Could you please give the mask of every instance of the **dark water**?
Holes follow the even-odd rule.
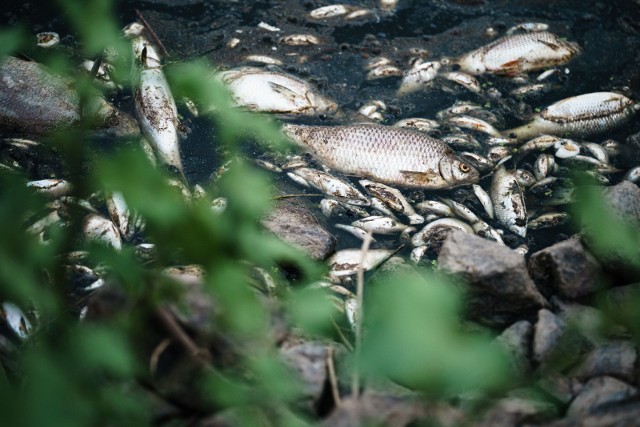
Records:
[[[311,9],[330,3],[317,1],[235,1],[149,0],[117,3],[116,13],[123,26],[134,20],[136,8],[141,12],[170,52],[172,61],[205,58],[214,66],[228,68],[243,65],[243,57],[249,54],[269,55],[282,61],[284,70],[314,82],[329,97],[335,100],[345,113],[342,117],[313,117],[302,120],[308,123],[343,123],[363,103],[375,99],[384,101],[388,106],[384,123],[390,124],[404,117],[435,118],[435,113],[459,100],[485,104],[487,99],[447,83],[437,82],[429,89],[400,99],[395,95],[400,79],[366,80],[363,66],[370,57],[385,55],[405,70],[412,55],[411,49],[422,49],[425,61],[455,56],[488,43],[496,38],[487,36],[486,29],[492,26],[501,36],[511,26],[524,22],[543,22],[549,24],[550,31],[579,44],[584,52],[550,80],[552,89],[519,105],[517,112],[511,102],[491,102],[489,110],[502,120],[497,128],[505,129],[522,123],[527,114],[568,96],[597,91],[615,91],[640,100],[640,3],[633,0],[590,2],[575,0],[546,1],[538,0],[460,0],[400,1],[397,10],[390,14],[381,12],[361,21],[347,22],[340,20],[311,21],[306,16]],[[190,116],[189,112],[181,108],[185,126],[190,130],[181,147],[186,173],[191,182],[204,182],[219,165],[221,156],[216,150],[215,130],[208,121]],[[54,3],[8,2],[0,20],[5,25],[21,24],[34,33],[47,30],[60,32],[64,46],[75,48],[76,38]],[[526,240],[533,251],[562,239],[573,232],[570,227],[563,227],[552,231],[532,231]],[[323,45],[307,47],[284,46],[278,43],[279,36],[294,33],[314,34],[324,41]],[[508,92],[518,86],[503,78],[482,75],[479,80],[488,87],[494,86],[508,98]],[[635,119],[628,126],[595,139],[595,143],[611,137],[623,143],[629,135],[640,131],[640,124]],[[468,189],[436,193],[470,203],[480,213],[479,206]],[[640,164],[637,150],[631,149],[617,161],[621,170]],[[290,185],[287,177],[273,177],[286,191],[299,192],[303,191]],[[256,28],[261,21],[282,29],[277,34]],[[340,234],[340,247],[355,246],[359,242]],[[397,245],[397,239],[381,237],[378,245]],[[240,45],[234,49],[227,48],[227,42],[234,37],[241,39]],[[347,3],[376,8],[377,0]],[[508,240],[515,246],[523,240],[512,236]],[[121,100],[124,107],[131,108],[126,95]],[[263,155],[250,146],[249,155]],[[415,198],[434,196],[409,192]],[[611,176],[613,184],[621,178],[619,174]],[[523,160],[525,165],[536,159],[532,156]],[[480,183],[487,189],[490,177]],[[529,200],[529,207],[535,208],[536,200]]]

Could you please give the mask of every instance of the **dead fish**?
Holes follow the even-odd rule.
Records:
[[[527,22],[518,24],[508,29],[506,33],[508,35],[512,34],[518,31],[534,32],[538,32],[545,31],[549,29],[549,25],[545,23],[533,22]]]
[[[313,10],[309,13],[309,17],[315,19],[324,19],[333,18],[345,15],[355,10],[355,7],[349,5],[337,4],[317,8]]]
[[[431,213],[436,215],[440,217],[444,216],[451,217],[455,215],[452,208],[448,205],[442,202],[434,200],[426,200],[416,204],[415,208],[420,212],[426,214]]]
[[[454,116],[449,118],[447,122],[452,125],[473,130],[476,131],[487,134],[491,136],[501,138],[502,136],[500,132],[494,127],[488,123],[480,119],[474,117],[462,115]]]
[[[377,67],[376,67],[369,70],[366,77],[367,80],[375,80],[384,78],[395,77],[399,77],[403,75],[403,73],[401,69],[393,65],[382,65]]]
[[[375,234],[382,234],[386,235],[391,234],[395,234],[404,231],[408,226],[388,217],[382,216],[371,216],[354,221],[350,224],[353,226]]]
[[[425,245],[426,246],[418,246],[414,248],[413,249],[410,254],[410,260],[416,264],[419,264],[420,262],[424,257],[429,248],[429,247]]]
[[[129,210],[123,195],[119,192],[109,192],[106,197],[106,203],[109,216],[120,232],[121,237],[126,241],[132,240],[136,233],[143,228],[143,219]]]
[[[600,145],[595,143],[589,142],[584,142],[580,144],[595,158],[600,162],[604,164],[609,164],[609,156],[606,150]]]
[[[559,101],[547,107],[528,124],[506,131],[505,134],[514,136],[519,140],[525,140],[541,134],[562,135],[569,135],[581,137],[586,137],[596,135],[611,130],[628,122],[640,106],[630,99],[623,95],[611,92],[596,92],[572,97]]]
[[[430,83],[436,76],[441,66],[440,62],[424,62],[416,65],[406,72],[404,74],[400,87],[397,92],[398,96],[406,95],[420,90]]]
[[[494,146],[490,147],[486,154],[489,161],[493,162],[495,164],[512,155],[511,149],[506,146],[502,145],[497,145],[499,146]]]
[[[145,137],[153,147],[157,155],[162,162],[175,168],[184,177],[183,168],[179,149],[177,108],[170,88],[163,71],[160,57],[155,48],[141,35],[132,40],[132,46],[135,60],[133,65],[134,85],[134,99],[136,111]]]
[[[429,223],[421,230],[411,237],[411,242],[414,247],[425,246],[431,248],[440,244],[445,240],[447,236],[452,230],[457,229],[470,234],[474,233],[473,229],[467,224],[457,219],[451,218],[441,218]]]
[[[113,222],[108,219],[96,214],[88,214],[83,221],[83,231],[86,238],[106,245],[118,251],[122,248],[122,241],[118,229]]]
[[[65,180],[61,179],[46,179],[42,180],[32,181],[27,183],[27,187],[34,189],[38,193],[45,195],[51,198],[58,198],[70,194],[72,188],[72,184]]]
[[[321,40],[317,37],[313,35],[309,34],[293,34],[280,38],[279,42],[286,45],[293,46],[304,46],[317,45],[321,44]]]
[[[463,101],[456,101],[452,106],[446,109],[440,111],[436,113],[436,118],[439,120],[445,120],[451,117],[458,115],[463,115],[467,114],[472,111],[481,109],[483,108],[479,105]]]
[[[515,177],[517,181],[521,188],[525,187],[529,187],[536,183],[536,179],[534,175],[530,172],[524,169],[515,169]]]
[[[538,95],[550,88],[547,84],[539,83],[534,84],[530,84],[522,86],[511,91],[510,94],[515,97],[531,97],[535,95]]]
[[[384,116],[381,114],[387,110],[387,106],[383,101],[377,100],[373,100],[368,102],[358,109],[358,114],[363,116],[375,121],[380,121],[384,120]]]
[[[530,229],[538,229],[549,228],[564,224],[569,220],[569,214],[562,212],[550,212],[541,215],[529,221],[527,227]]]
[[[473,184],[472,186],[474,193],[480,202],[483,207],[489,218],[494,219],[494,214],[493,203],[489,195],[482,187],[477,184]]]
[[[533,151],[543,151],[554,146],[559,141],[563,139],[553,135],[542,135],[529,140],[519,147],[519,151],[523,153],[527,153]]]
[[[472,136],[467,134],[461,133],[457,133],[444,136],[441,139],[441,141],[450,146],[456,149],[465,150],[478,150],[482,148],[481,144]]]
[[[60,37],[58,33],[54,32],[41,32],[36,35],[37,43],[37,47],[48,48],[58,45],[60,41]]]
[[[445,198],[441,198],[441,201],[451,207],[454,214],[461,219],[470,224],[473,224],[481,220],[473,211],[463,204],[450,199]]]
[[[554,148],[556,149],[555,156],[561,159],[565,159],[577,156],[580,152],[580,145],[574,141],[567,139],[561,139],[554,144]]]
[[[481,172],[487,171],[491,169],[495,166],[495,162],[491,159],[472,152],[461,152],[459,156],[461,159],[467,162],[476,169]]]
[[[458,158],[448,146],[437,140],[419,132],[402,128],[374,125],[330,126],[308,126],[287,124],[283,126],[283,132],[298,145],[311,151],[314,156],[331,168],[344,173],[372,179],[383,183],[408,187],[434,189],[451,188],[479,181],[479,172]]]
[[[72,82],[52,73],[44,66],[35,62],[26,61],[12,57],[0,58],[0,125],[4,130],[29,135],[45,135],[57,129],[71,127],[78,124],[82,117],[103,136],[134,136],[140,133],[136,120],[127,114],[117,109],[96,92],[87,99],[81,112],[79,95],[72,87]]]
[[[361,228],[355,226],[349,225],[339,224],[335,224],[335,228],[341,229],[347,232],[361,240],[365,240],[368,234],[368,232]],[[372,238],[372,242],[376,240]]]
[[[636,183],[640,181],[640,166],[636,166],[628,170],[625,174],[623,179]]]
[[[474,93],[479,93],[482,91],[481,86],[477,79],[473,76],[469,74],[455,71],[442,74],[442,77],[459,85]]]
[[[501,235],[497,230],[492,227],[487,223],[481,220],[478,220],[472,224],[472,228],[476,235],[497,242],[498,244],[505,245]]]
[[[402,213],[408,217],[410,224],[414,225],[419,224],[424,222],[424,217],[416,213],[411,205],[402,194],[399,190],[380,183],[368,180],[360,180],[360,184],[373,196],[374,196],[380,200],[387,206],[394,211]]]
[[[366,206],[370,205],[370,201],[359,191],[351,185],[325,172],[309,168],[299,168],[292,171],[293,174],[298,176],[305,180],[311,186],[321,191],[328,196],[333,197],[348,204],[360,206]]]
[[[508,171],[503,167],[499,167],[494,174],[490,195],[494,206],[494,212],[498,221],[504,225],[510,230],[523,237],[526,237],[527,214],[523,192],[518,184],[514,171]]]
[[[220,73],[219,77],[231,92],[235,104],[254,111],[282,114],[288,114],[311,115],[323,112],[334,112],[338,106],[332,101],[324,97],[315,91],[309,83],[293,75],[251,67],[241,67]]]
[[[339,216],[362,217],[366,217],[370,214],[365,210],[359,207],[340,202],[334,199],[323,199],[319,202],[321,211],[325,217],[330,218],[334,216]]]
[[[576,43],[565,41],[556,35],[548,32],[531,33],[508,35],[478,49],[466,54],[455,60],[462,70],[471,74],[482,74],[487,73],[509,75],[516,75],[543,68],[565,64],[580,52],[580,48]]]
[[[407,128],[416,130],[427,133],[436,129],[440,127],[440,125],[437,121],[429,119],[421,118],[407,118],[398,121],[392,126]]]
[[[337,278],[353,275],[361,268],[365,271],[374,269],[395,253],[395,250],[381,249],[369,249],[363,256],[363,252],[359,249],[346,249],[335,252],[328,260],[329,273],[332,277]]]
[[[554,156],[547,154],[541,154],[536,160],[533,167],[534,174],[537,180],[541,180],[546,177],[549,173],[553,171],[556,166]]]
[[[261,64],[268,65],[272,65],[281,66],[285,64],[280,60],[267,55],[248,55],[243,58],[244,62]]]
[[[28,318],[18,306],[9,302],[3,302],[0,306],[0,316],[9,328],[16,336],[22,340],[27,339],[32,330],[32,326]]]

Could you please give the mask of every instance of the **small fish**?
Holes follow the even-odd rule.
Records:
[[[113,222],[108,219],[96,214],[89,214],[84,218],[83,225],[83,230],[84,234],[87,239],[102,243],[118,251],[122,248],[122,240],[118,229]]]
[[[436,113],[436,118],[439,120],[445,120],[451,117],[458,115],[463,115],[468,114],[472,111],[482,109],[480,105],[462,101],[456,101],[452,106],[446,109],[440,111]]]
[[[451,188],[479,181],[479,173],[473,167],[459,159],[447,145],[438,140],[419,132],[401,128],[368,124],[347,126],[308,126],[287,124],[283,126],[283,132],[298,145],[309,150],[318,159],[331,168],[344,173],[368,178],[388,184],[415,188],[436,189]]]
[[[480,119],[473,117],[469,116],[459,115],[460,116],[455,116],[448,119],[448,123],[457,126],[473,130],[490,135],[491,136],[501,138],[502,136],[500,132],[494,127],[488,123]]]
[[[488,239],[492,240],[498,243],[498,244],[505,245],[501,235],[498,231],[482,220],[479,220],[472,224],[472,228],[476,235]]]
[[[640,182],[640,166],[636,166],[628,170],[625,174],[623,179],[636,183]]]
[[[106,203],[110,218],[119,230],[122,238],[126,241],[132,240],[135,234],[143,228],[143,219],[131,211],[130,211],[121,192],[109,192],[106,197]]]
[[[410,260],[416,264],[419,264],[420,262],[424,257],[429,248],[429,247],[425,245],[423,246],[418,246],[414,248],[413,249],[410,254]]]
[[[442,202],[446,204],[451,207],[454,214],[463,220],[471,224],[477,223],[480,219],[473,211],[463,204],[450,199],[441,198]]]
[[[355,226],[349,225],[339,224],[335,224],[335,228],[341,229],[347,232],[361,240],[365,240],[368,234],[368,232],[361,228]],[[372,238],[372,242],[376,240]]]
[[[447,217],[453,217],[455,214],[452,208],[448,205],[442,202],[434,200],[426,200],[416,204],[416,209],[420,212],[427,214],[428,213],[432,213],[440,217],[444,216]]]
[[[450,231],[457,229],[470,234],[474,233],[473,229],[467,224],[457,219],[451,218],[441,218],[429,223],[421,230],[411,237],[411,242],[414,247],[425,246],[430,247],[428,248],[436,247],[445,240]]]
[[[549,148],[554,147],[556,143],[563,139],[556,136],[550,135],[542,135],[535,138],[529,140],[519,147],[519,151],[523,153],[527,153],[533,151],[543,151]]]
[[[235,104],[254,111],[282,114],[312,115],[323,112],[334,112],[338,106],[332,101],[322,96],[305,81],[293,75],[251,67],[242,67],[222,72],[218,76],[231,92]]]
[[[628,122],[636,112],[640,109],[640,105],[623,95],[611,92],[596,92],[572,97],[559,101],[547,107],[528,124],[504,132],[507,136],[512,134],[519,140],[525,140],[541,134],[566,135],[585,137],[596,135],[614,129]]]
[[[322,19],[333,18],[345,15],[353,11],[355,8],[352,6],[340,4],[334,4],[317,8],[313,10],[309,13],[309,17],[315,19]]]
[[[319,202],[321,211],[325,217],[330,218],[335,216],[339,217],[347,215],[351,217],[364,217],[369,216],[369,213],[365,210],[356,206],[346,204],[333,199],[323,199]]]
[[[554,145],[555,150],[556,148],[555,156],[561,159],[571,158],[579,155],[580,151],[580,145],[573,141],[568,139],[564,139],[557,141]]]
[[[516,169],[515,173],[515,177],[520,187],[529,187],[534,184],[535,184],[536,180],[535,176],[530,172],[524,169]]]
[[[353,226],[375,234],[382,234],[386,235],[391,234],[395,234],[404,231],[407,227],[407,225],[398,222],[391,218],[383,216],[371,216],[354,221],[350,224]]]
[[[382,101],[378,100],[375,100],[368,102],[358,109],[358,113],[363,116],[376,121],[380,121],[384,120],[384,115],[383,117],[382,112],[386,112],[387,108],[386,104]]]
[[[356,274],[360,267],[365,271],[372,270],[382,263],[397,251],[393,250],[383,249],[369,249],[363,256],[363,252],[359,249],[344,249],[337,252],[328,259],[329,273],[332,277],[337,278],[348,276]]]
[[[45,179],[43,180],[31,181],[27,183],[27,187],[34,189],[37,193],[42,194],[54,199],[70,194],[72,187],[71,183],[65,180],[61,179]]]
[[[360,180],[360,184],[373,196],[374,196],[380,200],[387,206],[394,211],[402,213],[407,216],[411,225],[419,224],[424,222],[424,217],[416,213],[411,205],[402,194],[399,190],[380,183],[368,180]]]
[[[453,134],[447,135],[441,138],[441,141],[450,146],[457,149],[466,150],[478,150],[482,148],[481,144],[473,136],[466,134],[460,133]]]
[[[36,35],[37,43],[37,47],[48,48],[58,45],[60,41],[60,37],[58,33],[54,32],[41,32]]]
[[[546,177],[549,173],[553,171],[555,167],[555,160],[554,156],[547,154],[541,154],[536,160],[533,167],[534,174],[537,180],[541,180]]]
[[[309,168],[299,168],[292,171],[293,174],[298,176],[305,180],[309,185],[321,191],[328,196],[333,197],[346,203],[358,206],[366,206],[370,205],[370,201],[359,191],[351,185],[325,172]]]
[[[518,24],[508,29],[506,33],[508,35],[512,34],[518,31],[534,32],[538,32],[545,31],[549,29],[549,25],[545,23],[533,22],[528,22],[524,23]]]
[[[501,161],[506,158],[511,156],[511,151],[508,147],[501,145],[496,145],[498,146],[493,146],[487,150],[487,158],[492,162],[497,163]]]
[[[261,64],[270,65],[281,66],[285,64],[280,60],[267,55],[248,55],[243,58],[244,62]]]
[[[460,85],[470,91],[476,93],[480,93],[482,90],[481,86],[477,79],[473,76],[469,74],[455,71],[457,72],[452,72],[444,73],[442,76],[446,79]]]
[[[493,203],[489,195],[482,187],[477,184],[473,184],[472,186],[474,193],[480,202],[488,216],[492,219],[494,218],[494,214]]]
[[[486,73],[508,75],[516,75],[543,68],[564,64],[580,53],[581,49],[576,43],[565,41],[556,35],[548,32],[529,33],[508,35],[478,49],[463,55],[455,61],[463,71],[474,75]]]
[[[609,164],[609,156],[606,150],[600,145],[595,143],[588,142],[584,142],[580,144],[584,148],[595,158],[600,162],[605,164]]]
[[[20,308],[14,304],[9,302],[3,302],[0,306],[0,316],[9,327],[14,334],[22,340],[27,339],[32,330],[32,326],[28,319]]]
[[[436,77],[441,66],[440,62],[424,62],[416,65],[406,72],[404,74],[400,87],[397,92],[398,97],[418,91],[425,87]]]
[[[392,126],[396,127],[400,127],[412,129],[427,133],[436,129],[440,127],[440,125],[437,121],[429,119],[421,118],[407,118],[401,120],[397,122]]]
[[[401,69],[393,65],[383,65],[376,67],[369,70],[366,77],[367,80],[374,80],[391,77],[399,77],[403,75],[403,73]]]
[[[527,227],[530,229],[538,229],[549,228],[564,224],[569,220],[569,214],[562,212],[550,212],[541,215],[529,221]]]
[[[523,237],[526,237],[527,214],[523,192],[517,182],[515,171],[508,171],[503,167],[499,167],[494,174],[490,195],[494,206],[495,215],[498,221],[504,225],[510,230]]]

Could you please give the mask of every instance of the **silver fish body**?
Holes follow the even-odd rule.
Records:
[[[242,67],[220,73],[219,77],[231,92],[235,104],[246,108],[252,111],[283,114],[311,115],[323,112],[331,112],[337,110],[337,105],[332,101],[322,96],[313,89],[310,84],[299,78],[289,74],[251,67]]]
[[[473,184],[472,188],[473,188],[474,193],[480,202],[488,216],[492,219],[494,218],[494,211],[493,204],[489,195],[481,186],[477,184]]]
[[[389,184],[415,188],[434,189],[452,188],[462,185],[474,183],[479,180],[479,173],[473,167],[459,159],[448,146],[440,141],[418,132],[402,128],[374,125],[332,126],[308,126],[287,124],[283,126],[283,132],[297,144],[311,152],[318,159],[331,168],[344,173],[368,178]]]
[[[313,187],[321,191],[328,196],[335,198],[346,203],[358,206],[368,206],[371,202],[361,192],[349,184],[329,174],[319,170],[308,168],[297,168],[291,173],[300,177]]]
[[[156,51],[147,40],[140,36],[132,40],[136,64],[134,64],[134,74],[138,78],[134,80],[137,84],[134,90],[134,98],[136,110],[143,133],[156,152],[160,160],[166,164],[174,167],[183,175],[183,169],[179,149],[177,108],[168,83],[161,67],[160,58]]]
[[[514,134],[518,140],[525,140],[544,133],[554,135],[564,135],[568,134],[572,136],[585,137],[600,134],[620,126],[628,122],[640,106],[626,96],[612,92],[596,92],[572,97],[559,101],[547,107],[531,122],[525,125],[505,132],[505,134]]]
[[[474,233],[473,229],[466,223],[457,219],[451,218],[441,218],[429,223],[421,230],[412,236],[411,242],[414,247],[426,246],[430,248],[436,247],[441,244],[452,230],[457,229],[470,234]]]
[[[385,185],[368,180],[360,180],[360,184],[373,196],[379,199],[388,207],[394,211],[402,213],[406,215],[412,225],[419,224],[424,222],[424,217],[416,213],[414,209],[399,190]]]
[[[526,235],[527,218],[527,214],[523,192],[518,184],[514,171],[508,171],[504,167],[500,167],[496,171],[494,175],[490,194],[494,207],[495,218],[511,231],[523,237]]]
[[[327,260],[330,269],[329,274],[334,278],[338,278],[356,274],[361,267],[365,272],[374,269],[392,255],[396,251],[385,249],[371,249],[364,253],[359,249],[344,249],[337,252]]]
[[[407,225],[398,222],[391,218],[383,216],[371,216],[354,221],[351,225],[375,234],[395,234],[404,231],[407,227]]]
[[[554,34],[547,32],[516,34],[505,36],[489,44],[462,56],[455,61],[461,67],[462,71],[472,74],[481,74],[488,73],[492,74],[515,75],[539,69],[558,65],[566,63],[580,52],[579,46],[575,43],[566,41]]]

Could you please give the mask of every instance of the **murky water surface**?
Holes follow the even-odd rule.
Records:
[[[575,0],[552,1],[532,0],[460,0],[400,1],[395,12],[381,12],[377,1],[343,2],[373,9],[373,14],[355,21],[336,19],[318,21],[307,18],[310,10],[330,3],[319,1],[241,1],[152,0],[119,3],[118,14],[123,26],[135,19],[135,9],[139,10],[155,30],[171,54],[170,62],[205,57],[213,67],[230,68],[247,64],[244,59],[249,54],[268,55],[283,62],[281,69],[310,81],[341,106],[341,114],[287,120],[304,123],[341,124],[359,121],[354,112],[370,100],[381,100],[387,105],[383,123],[389,124],[406,117],[435,118],[435,113],[459,100],[482,104],[500,120],[495,126],[502,130],[524,123],[532,113],[560,99],[588,92],[611,91],[622,93],[635,100],[640,99],[640,4],[633,0],[590,2]],[[494,88],[504,95],[502,99],[490,99],[443,80],[436,80],[429,88],[401,98],[396,95],[400,77],[367,81],[364,65],[371,57],[386,56],[401,69],[407,69],[411,60],[418,57],[426,61],[455,56],[482,46],[503,35],[508,28],[523,22],[542,22],[549,25],[549,31],[579,44],[584,52],[548,80],[549,88],[542,93],[521,99],[508,94],[519,85],[504,77],[479,76],[483,89]],[[208,121],[195,118],[181,107],[185,124],[191,131],[181,145],[183,160],[188,178],[194,183],[205,181],[219,165],[220,156],[215,147],[215,130]],[[75,48],[75,38],[53,5],[16,2],[5,9],[2,19],[5,25],[21,22],[32,32],[49,30],[59,32],[66,48]],[[512,248],[525,241],[533,251],[567,237],[572,228],[565,226],[546,231],[531,231],[524,240],[507,232],[505,240]],[[478,212],[482,209],[469,188],[436,192],[406,191],[406,195],[415,200],[436,196],[446,196],[465,202]],[[316,35],[323,42],[316,46],[286,46],[278,42],[280,36],[300,33]],[[637,146],[627,144],[623,155],[613,161],[623,171],[640,164]],[[639,120],[633,120],[628,126],[593,139],[598,143],[609,137],[621,142],[640,130]],[[293,193],[306,192],[285,177],[273,175],[282,191]],[[337,230],[340,247],[356,247],[360,242]],[[380,237],[376,246],[398,246],[398,237]],[[530,211],[540,210],[540,199],[527,199]],[[126,94],[119,99],[122,108],[131,109],[131,99]],[[519,166],[529,169],[536,156],[527,156]],[[278,28],[276,33],[257,27],[261,21]],[[300,199],[315,209],[320,198]],[[251,156],[266,157],[249,145],[246,153]],[[612,184],[620,180],[623,173],[609,175]],[[489,188],[491,177],[487,176],[480,182],[484,188]],[[233,37],[241,40],[233,49],[227,46]],[[433,136],[446,134],[445,127]]]

